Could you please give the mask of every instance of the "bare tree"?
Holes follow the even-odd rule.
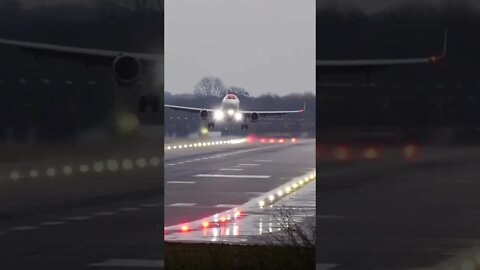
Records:
[[[250,97],[250,96],[249,92],[245,90],[245,89],[241,87],[232,86],[227,89],[228,94],[229,93],[231,93],[241,97]]]
[[[209,77],[205,77],[198,82],[195,86],[194,90],[194,94],[198,95],[209,96],[221,97],[225,95],[226,91],[223,81],[219,78],[218,77],[208,76]]]

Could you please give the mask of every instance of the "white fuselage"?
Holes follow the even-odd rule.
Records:
[[[215,111],[214,114],[214,120],[217,121],[239,121],[243,120],[243,116],[239,111],[239,105],[240,103],[239,98],[232,94],[227,94],[223,99],[220,108]]]

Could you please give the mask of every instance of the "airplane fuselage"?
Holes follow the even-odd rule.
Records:
[[[239,110],[240,101],[239,101],[238,97],[232,94],[228,94],[223,98],[219,111],[214,116],[214,120],[226,120],[230,121],[237,120],[242,120],[242,115],[238,112]]]

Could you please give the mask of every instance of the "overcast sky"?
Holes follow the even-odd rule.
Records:
[[[243,0],[239,1],[223,0],[166,0],[165,8],[165,90],[174,93],[191,93],[195,84],[205,76],[217,76],[223,80],[226,86],[234,86],[243,87],[253,95],[257,95],[268,92],[282,95],[294,92],[314,92],[315,86],[315,0],[292,1],[288,0]]]

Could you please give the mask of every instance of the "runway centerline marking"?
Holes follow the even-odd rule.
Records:
[[[256,162],[273,162],[273,160],[253,160]]]
[[[262,179],[266,179],[272,177],[269,175],[236,175],[218,174],[196,174],[198,175],[193,175],[193,177],[212,178],[247,178]]]
[[[236,165],[238,166],[259,166],[260,164],[246,163],[242,163],[240,164]]]
[[[14,227],[10,228],[10,230],[15,231],[23,231],[36,229],[39,227],[37,226],[16,226],[18,227]]]
[[[222,168],[218,170],[222,171],[241,171],[244,169],[238,168]]]
[[[162,260],[156,260],[134,259],[118,259],[114,258],[116,259],[108,259],[108,260],[96,263],[89,264],[88,266],[99,267],[134,267],[139,268],[137,267],[154,268],[162,268],[163,270],[164,265],[164,261]]]
[[[167,184],[194,184],[197,182],[195,181],[167,181]]]
[[[213,207],[218,208],[235,208],[239,206],[240,205],[232,204],[220,204],[216,205]]]
[[[171,204],[167,206],[174,207],[189,207],[194,206],[197,204],[195,203],[173,203],[175,204]]]

